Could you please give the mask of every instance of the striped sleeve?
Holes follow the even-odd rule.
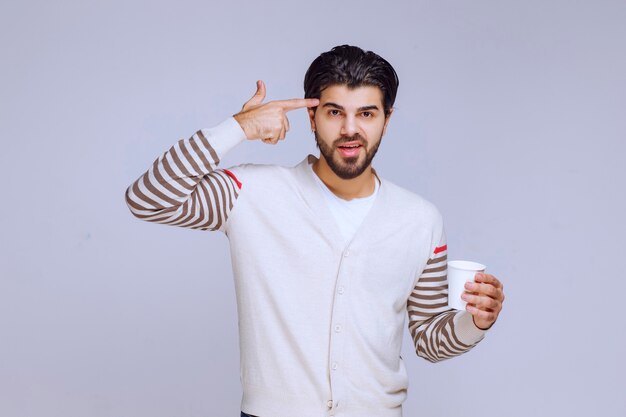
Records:
[[[232,116],[213,128],[199,130],[188,139],[181,139],[155,161],[147,171],[127,188],[125,195],[126,202],[132,214],[142,220],[202,230],[222,230],[242,187],[235,170],[216,169],[221,157],[229,150],[245,139],[245,134],[236,120]]]
[[[417,355],[431,362],[437,362],[457,356],[470,350],[483,338],[485,332],[474,325],[470,312],[451,309],[448,305],[447,260],[447,245],[443,231],[442,238],[433,251],[428,261],[407,301],[407,308],[409,319],[409,331],[412,337]]]

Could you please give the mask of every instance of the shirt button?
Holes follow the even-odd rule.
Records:
[[[333,403],[332,400],[328,400],[327,402],[327,406],[330,408],[332,408]]]
[[[345,251],[344,256],[344,257],[348,257],[350,255],[350,251],[349,250]]]
[[[336,324],[334,328],[336,332],[340,332],[342,328],[343,327],[339,324]]]
[[[337,363],[333,363],[332,365],[332,369],[335,370],[338,368],[338,364]]]
[[[341,286],[338,288],[338,293],[341,294],[345,293],[344,292],[344,288],[345,287]]]

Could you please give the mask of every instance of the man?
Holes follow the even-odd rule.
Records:
[[[134,216],[145,220],[204,230],[220,230],[229,237],[237,300],[241,358],[242,416],[278,417],[365,416],[400,416],[409,383],[400,350],[406,314],[417,355],[433,362],[459,355],[475,346],[497,319],[504,299],[502,284],[490,274],[476,274],[476,283],[467,285],[467,311],[451,310],[447,305],[447,249],[441,216],[435,207],[424,199],[379,177],[371,165],[390,119],[398,85],[397,75],[389,63],[378,55],[344,44],[316,57],[304,77],[305,98],[265,102],[265,84],[258,80],[256,93],[238,113],[211,129],[201,129],[190,138],[178,142],[157,160],[126,192],[126,201]],[[272,145],[285,138],[290,127],[286,112],[306,107],[320,153],[319,159],[311,155],[294,167],[246,164],[218,170],[219,158],[241,141],[260,139]]]

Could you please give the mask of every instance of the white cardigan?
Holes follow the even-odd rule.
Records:
[[[399,417],[407,394],[408,376],[400,354],[407,313],[409,318],[408,326],[418,355],[433,362],[453,357],[469,350],[484,337],[484,332],[476,327],[469,313],[447,308],[447,249],[441,215],[433,205],[417,195],[383,179],[372,207],[351,241],[346,246],[309,165],[316,160],[311,154],[295,167],[244,164],[225,170],[216,168],[221,155],[246,138],[238,122],[231,117],[212,129],[199,130],[189,139],[181,140],[157,160],[146,173],[127,189],[126,201],[133,214],[142,219],[199,229],[224,231],[229,238],[238,309],[242,384],[243,388],[242,411],[261,417],[313,417],[334,416],[357,417]]]

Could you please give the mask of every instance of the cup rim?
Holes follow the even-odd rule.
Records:
[[[460,260],[453,260],[448,262],[448,267],[462,270],[471,271],[484,271],[486,268],[486,266],[477,262],[472,261]]]

